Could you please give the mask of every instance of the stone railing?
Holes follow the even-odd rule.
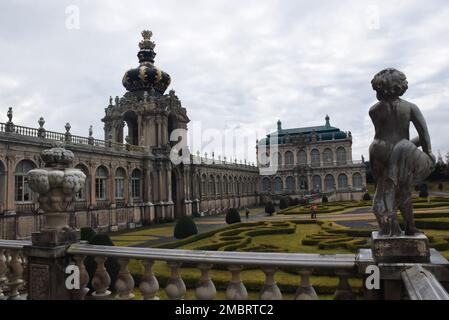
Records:
[[[191,154],[190,159],[191,163],[196,164],[216,165],[229,166],[239,168],[250,168],[254,169],[258,167],[253,163],[247,162],[238,162],[234,161],[234,162],[223,159],[209,158]]]
[[[8,123],[0,123],[0,133],[5,133],[14,134],[36,138],[44,139],[54,141],[60,141],[71,144],[80,145],[84,145],[96,147],[101,148],[107,148],[119,151],[144,152],[146,148],[142,147],[133,145],[117,143],[115,142],[96,139],[92,137],[84,137],[70,134],[69,132],[63,133],[34,128],[16,125],[8,125]]]
[[[11,300],[22,300],[26,298],[26,292],[24,292],[26,284],[24,276],[27,265],[27,260],[23,253],[23,248],[26,246],[31,245],[31,241],[29,241],[0,240],[0,300],[10,299]]]
[[[311,274],[336,275],[340,279],[333,298],[337,300],[348,300],[357,298],[350,286],[348,278],[364,278],[364,268],[372,263],[364,250],[356,254],[323,255],[319,254],[226,252],[122,247],[96,246],[81,242],[68,246],[67,253],[70,257],[68,264],[76,265],[79,269],[80,287],[69,294],[70,299],[110,299],[129,300],[134,298],[137,289],[145,300],[158,299],[160,284],[152,269],[155,262],[165,262],[170,269],[170,275],[164,287],[167,297],[174,300],[183,299],[188,289],[182,278],[180,269],[182,265],[198,268],[201,274],[200,280],[194,288],[196,300],[210,300],[216,298],[217,290],[209,274],[214,266],[227,269],[231,277],[225,291],[225,298],[229,300],[248,300],[248,292],[240,274],[246,267],[259,268],[265,275],[265,280],[260,289],[259,298],[263,300],[281,300],[283,295],[275,280],[276,272],[284,268],[298,271],[298,287],[295,294],[295,300],[317,300],[318,296],[310,281]],[[32,245],[30,241],[0,240],[0,300],[22,300],[28,297],[28,259],[23,253],[25,249]],[[405,292],[410,300],[449,300],[448,293],[430,270],[440,273],[432,264],[392,264],[393,268],[399,268]],[[115,292],[111,292],[111,279],[104,265],[109,258],[115,258],[120,267],[115,284]],[[87,285],[90,279],[83,261],[88,256],[93,257],[97,265],[92,281],[92,294],[86,296],[89,291]],[[137,287],[133,277],[128,268],[131,258],[142,264],[144,272]],[[32,278],[37,283],[42,280]],[[368,296],[369,300],[378,298]],[[64,275],[58,279],[64,279]]]
[[[156,261],[166,262],[171,271],[170,276],[165,287],[165,291],[169,299],[183,299],[187,289],[181,275],[180,268],[182,264],[195,265],[201,273],[201,277],[197,286],[193,288],[197,299],[206,300],[213,299],[217,293],[213,280],[209,277],[209,272],[213,266],[225,266],[230,274],[230,280],[226,290],[226,299],[233,300],[244,300],[248,298],[248,292],[241,278],[241,272],[246,267],[254,267],[259,268],[265,273],[265,281],[260,290],[260,298],[264,300],[277,300],[282,299],[282,294],[274,279],[275,274],[279,268],[285,267],[297,270],[300,276],[299,286],[295,296],[300,300],[319,299],[310,281],[311,271],[325,270],[339,277],[339,284],[334,296],[335,299],[352,299],[354,296],[347,278],[357,276],[356,256],[351,254],[331,255],[306,254],[262,253],[225,252],[141,248],[96,246],[80,243],[69,246],[68,253],[72,256],[80,270],[82,282],[80,290],[85,290],[89,277],[83,263],[86,256],[93,256],[97,264],[96,270],[92,280],[93,288],[92,298],[103,299],[111,298],[122,299],[130,299],[134,298],[135,282],[128,268],[129,259],[136,259],[142,264],[145,271],[139,285],[139,289],[144,299],[157,299],[157,294],[159,290],[159,283],[151,268]],[[104,265],[108,258],[116,258],[120,266],[120,270],[115,285],[116,291],[113,295],[110,290],[111,279]]]

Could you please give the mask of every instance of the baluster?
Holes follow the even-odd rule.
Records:
[[[105,263],[108,257],[95,257],[94,259],[97,265],[96,270],[94,276],[92,280],[92,285],[95,290],[92,296],[99,299],[107,299],[111,293],[108,289],[111,283],[110,277],[105,267]]]
[[[145,269],[144,274],[140,282],[139,288],[143,296],[144,301],[145,300],[158,300],[160,299],[156,295],[159,289],[159,284],[152,270],[152,269],[154,262],[150,260],[144,260],[142,263]]]
[[[130,273],[128,267],[129,259],[117,259],[120,266],[120,270],[118,274],[117,279],[115,283],[115,288],[118,293],[116,298],[120,300],[130,300],[134,298],[134,282],[133,278]]]
[[[339,284],[337,289],[334,295],[334,300],[354,300],[354,295],[348,281],[349,273],[344,271],[340,271],[335,273],[337,274],[335,275],[339,276]]]
[[[20,294],[19,289],[23,284],[23,278],[22,280],[23,271],[23,267],[20,260],[19,255],[19,250],[11,250],[11,258],[8,265],[9,269],[7,276],[8,278],[6,284],[10,288],[10,292],[9,299],[12,300],[22,300],[23,298]]]
[[[313,287],[310,282],[310,277],[312,273],[312,271],[301,270],[299,273],[301,277],[300,285],[296,292],[295,299],[298,300],[317,300],[319,299],[314,288]]]
[[[278,269],[273,267],[273,268],[268,267],[262,269],[265,275],[265,282],[261,290],[260,295],[260,299],[263,300],[282,300],[282,294],[276,282],[274,277],[277,270]]]
[[[6,257],[4,253],[5,251],[4,249],[0,249],[0,300],[4,300],[7,298],[6,297],[3,292],[2,288],[7,279],[6,276],[7,270]]]
[[[197,299],[202,300],[213,300],[216,295],[216,289],[211,279],[210,280],[209,272],[212,266],[211,264],[199,264],[197,269],[200,269],[201,273],[201,277],[195,291]]]
[[[174,300],[182,300],[186,292],[186,287],[184,282],[182,279],[180,274],[178,270],[180,264],[176,262],[168,262],[167,264],[171,270],[171,274],[166,286],[165,291],[169,299]]]
[[[89,282],[89,275],[86,269],[84,264],[85,256],[75,256],[74,259],[79,269],[80,275],[80,289],[75,291],[77,292],[74,295],[74,299],[77,300],[84,300],[89,290],[87,286]]]
[[[247,290],[246,289],[242,281],[241,280],[241,276],[242,266],[231,266],[227,269],[231,272],[231,279],[226,291],[226,299],[231,300],[246,300],[248,296]]]

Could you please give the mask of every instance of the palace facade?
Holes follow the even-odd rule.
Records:
[[[330,124],[330,117],[326,116],[324,125],[320,126],[288,129],[283,129],[281,121],[277,122],[277,131],[270,134],[259,142],[257,147],[258,159],[265,159],[264,164],[258,163],[261,168],[272,166],[276,167],[276,172],[261,176],[261,194],[265,196],[282,195],[326,194],[333,200],[361,200],[366,190],[366,168],[363,160],[357,161],[352,160],[352,132],[344,132]],[[262,150],[267,154],[265,158],[258,156]]]
[[[13,124],[13,109],[8,110],[8,121],[0,124],[0,239],[24,238],[40,228],[42,221],[34,196],[28,186],[26,174],[30,170],[43,165],[40,156],[41,151],[49,148],[57,141],[63,141],[68,149],[72,150],[76,157],[76,166],[87,175],[86,187],[77,197],[74,211],[70,213],[70,224],[75,227],[91,226],[101,230],[116,230],[149,224],[155,222],[171,221],[181,216],[204,213],[212,214],[220,213],[227,208],[252,206],[259,204],[259,172],[256,166],[245,163],[190,155],[190,161],[175,166],[170,159],[172,144],[169,139],[173,130],[186,129],[189,121],[187,112],[173,90],[165,93],[170,83],[170,76],[154,66],[155,51],[151,31],[143,31],[138,54],[139,66],[126,72],[122,81],[127,92],[120,98],[110,99],[103,118],[105,135],[104,140],[93,139],[92,128],[87,138],[70,134],[71,126],[67,122],[64,133],[51,132],[44,129],[45,119],[39,119],[39,128],[30,128]]]
[[[166,92],[171,80],[168,74],[154,66],[155,51],[151,31],[143,31],[138,54],[139,66],[126,72],[122,80],[126,92],[122,97],[110,98],[104,117],[104,140],[94,139],[91,127],[87,137],[72,135],[70,123],[65,124],[65,133],[53,132],[45,129],[45,120],[40,117],[37,129],[14,124],[12,107],[7,114],[8,120],[0,124],[0,239],[25,239],[42,226],[42,214],[27,183],[27,171],[43,166],[40,154],[42,150],[50,148],[57,142],[63,142],[68,150],[72,150],[76,157],[75,166],[83,171],[87,177],[86,188],[79,193],[73,209],[69,214],[69,222],[72,227],[90,226],[101,231],[112,231],[172,220],[185,215],[208,214],[218,214],[231,207],[239,208],[258,205],[263,199],[260,195],[279,194],[302,194],[334,190],[341,194],[340,198],[358,199],[364,187],[365,173],[363,164],[351,161],[351,136],[328,125],[309,130],[303,129],[283,130],[279,122],[279,158],[281,165],[277,175],[270,177],[259,176],[259,168],[246,162],[228,161],[219,158],[188,155],[188,160],[176,166],[170,158],[174,143],[169,140],[173,130],[186,129],[189,121],[186,110],[173,90]]]

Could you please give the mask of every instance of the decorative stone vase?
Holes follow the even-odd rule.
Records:
[[[70,151],[65,149],[62,143],[58,143],[53,149],[44,150],[41,154],[41,158],[45,163],[45,167],[41,169],[35,169],[28,172],[28,179],[30,188],[35,192],[39,194],[38,200],[40,207],[44,212],[45,221],[43,230],[58,230],[68,229],[67,222],[67,212],[73,208],[75,200],[75,194],[84,188],[86,177],[81,170],[71,167],[74,159],[74,154]]]

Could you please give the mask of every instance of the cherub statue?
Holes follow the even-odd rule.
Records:
[[[436,162],[435,157],[432,153],[430,137],[424,117],[417,106],[400,98],[408,88],[408,84],[405,74],[395,69],[387,69],[378,73],[372,81],[372,87],[377,93],[378,103],[371,107],[369,113],[375,128],[375,136],[369,150],[373,174],[376,181],[376,191],[373,202],[373,209],[380,228],[379,235],[388,236],[399,236],[403,234],[396,216],[398,208],[404,218],[406,235],[414,235],[417,231],[414,221],[411,190],[413,185],[427,178],[433,170]],[[410,141],[410,123],[414,124],[419,136]]]

